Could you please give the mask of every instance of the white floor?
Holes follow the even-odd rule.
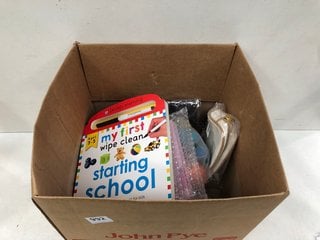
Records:
[[[276,131],[276,136],[290,188],[291,195],[245,238],[245,240],[281,240],[285,239],[296,240],[320,240],[320,131]],[[32,139],[32,133],[0,133],[0,165],[1,169],[0,180],[1,191],[0,200],[0,238],[3,240],[15,239],[32,240],[40,240],[47,239],[58,240],[63,239],[49,223],[31,201],[30,178],[30,166]]]

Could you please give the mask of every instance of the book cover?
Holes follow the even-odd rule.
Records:
[[[113,198],[133,200],[169,200],[174,198],[172,174],[172,170],[169,120],[167,104],[165,101],[155,94],[147,94],[125,100],[108,107],[95,114],[89,121],[85,128],[81,143],[75,182],[74,187],[74,197],[81,197],[108,198]]]

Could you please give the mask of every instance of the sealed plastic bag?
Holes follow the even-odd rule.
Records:
[[[174,177],[175,195],[175,199],[200,199],[207,198],[206,191],[205,192],[204,182],[206,178],[204,169],[198,162],[196,154],[195,146],[192,135],[192,131],[193,131],[188,119],[187,109],[185,107],[179,111],[170,115],[170,123],[171,141],[172,147],[173,167]]]
[[[200,111],[201,103],[200,99],[177,99],[175,100],[169,100],[167,101],[169,109],[169,111],[172,115],[172,113],[180,111],[181,109],[186,108],[187,110],[188,118],[191,125],[194,128],[198,131],[202,130],[204,126],[202,122],[199,121],[200,115]]]
[[[206,133],[206,142],[209,148],[211,155],[211,160],[209,161],[209,165],[207,165],[209,177],[214,176],[215,180],[219,182],[224,172],[233,150],[240,132],[240,123],[237,118],[232,115],[225,112],[225,107],[223,103],[216,103],[214,107],[210,109],[207,115],[208,117],[208,123]]]

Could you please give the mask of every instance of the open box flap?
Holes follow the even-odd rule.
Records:
[[[44,100],[34,128],[33,150],[32,157],[32,174],[33,186],[32,188],[33,194],[48,195],[69,195],[72,189],[76,165],[76,157],[78,153],[79,145],[79,139],[81,139],[83,128],[89,112],[92,112],[92,105],[81,63],[77,46],[75,45],[71,50],[52,83]]]
[[[235,44],[201,44],[197,45],[193,44],[79,44],[79,48],[84,69],[87,78],[89,90],[93,101],[118,100],[122,100],[134,96],[153,92],[166,99],[193,98],[198,98],[210,101],[220,99],[220,97],[231,62],[235,47]]]
[[[233,154],[233,160],[229,162],[229,167],[225,179],[226,188],[229,196],[239,196],[288,192],[288,186],[273,131],[267,112],[259,86],[239,46],[237,46],[233,60],[223,93],[223,101],[227,107],[227,111],[235,115],[239,120],[241,124],[241,130],[236,149]]]

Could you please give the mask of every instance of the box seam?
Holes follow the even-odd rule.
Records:
[[[34,177],[33,163],[33,159],[32,157],[31,166],[31,177],[30,175],[31,179],[31,195],[32,197],[38,195],[38,192]]]
[[[35,180],[34,173],[34,164],[35,166],[34,153],[35,149],[34,142],[35,134],[34,136],[35,126],[34,124],[33,129],[33,133],[32,146],[31,161],[30,165],[31,165],[31,195],[32,197],[39,194],[38,193],[38,192]]]
[[[271,211],[267,211],[269,212],[257,223],[256,224],[253,229],[255,228],[265,219],[281,204],[288,196],[289,194],[287,190],[286,193],[285,191],[280,201],[279,202],[275,202],[271,208]],[[251,230],[243,237],[245,237],[250,234],[252,230]]]
[[[92,101],[92,95],[89,85],[88,80],[85,69],[84,65],[83,60],[79,46],[80,44],[80,42],[76,41],[74,44],[76,47],[78,54],[82,70],[86,84],[88,91],[88,92],[90,96],[90,101]]]
[[[34,161],[32,167],[33,180],[35,180],[34,177],[34,170],[37,169],[37,166]],[[57,185],[59,189],[59,191],[64,192],[63,189],[63,187],[61,185],[57,184]],[[55,179],[57,178],[52,174],[47,174],[49,175],[57,182],[59,182]],[[44,136],[42,132],[39,130],[37,130],[38,134],[39,134],[43,137]],[[38,190],[36,193],[33,193],[33,197],[34,196],[39,194]],[[58,155],[56,151],[53,151],[53,152],[57,157],[58,159]],[[34,181],[35,186],[36,188],[36,181]],[[42,169],[41,170],[42,172]]]
[[[280,165],[281,171],[283,175],[283,179],[282,179],[284,182],[285,188],[283,192],[288,193],[289,196],[289,187],[286,175],[282,161],[281,154],[280,156],[279,148],[277,143],[272,125],[270,119],[266,106],[265,101],[263,97],[262,91],[259,83],[256,79],[253,71],[246,58],[245,57],[243,52],[240,46],[236,43],[235,42],[235,47],[231,62],[230,67],[228,71],[227,77],[224,85],[223,90],[221,93],[221,96],[223,96],[225,91],[225,88],[229,79],[229,77],[234,60],[235,55],[237,52],[238,50],[243,56],[245,61],[249,68],[249,70],[254,77],[256,81],[255,80],[255,84],[259,93],[259,95],[261,95],[263,107],[265,112],[267,113],[268,123],[269,124],[271,129],[272,129],[272,138],[275,140],[276,144],[276,148],[277,154],[280,160]]]
[[[223,93],[224,95],[226,84],[227,86],[227,81],[228,81],[232,66],[232,65],[234,61],[235,54],[238,48],[239,48],[238,43],[235,43],[234,49],[232,55],[231,60],[229,64],[228,70],[225,78],[224,84],[221,91],[220,96],[222,100]]]
[[[222,100],[224,95],[226,86],[229,79],[229,77],[233,63],[234,63],[234,59],[236,52],[238,49],[239,48],[238,43],[235,43],[235,45],[232,55],[231,60],[229,64],[228,70],[224,81],[224,84],[221,91],[219,95],[220,97],[220,101],[223,102],[223,100]],[[235,178],[239,179],[239,178],[238,174],[236,174]],[[241,194],[239,195],[242,195],[242,191],[240,188],[240,192]],[[233,153],[231,157],[232,159],[233,157]]]
[[[49,222],[55,229],[60,235],[62,238],[63,236],[63,239],[67,240],[67,239],[63,234],[58,228],[54,222],[50,219],[46,213],[40,206],[36,201],[33,195],[32,200],[32,201],[40,211],[45,217]]]
[[[258,195],[250,195],[238,197],[220,198],[205,199],[191,200],[180,200],[160,201],[153,200],[155,201],[144,201],[128,200],[122,199],[102,198],[91,198],[83,197],[63,196],[43,196],[39,195],[33,196],[40,199],[78,199],[86,201],[96,200],[97,201],[108,201],[125,202],[129,202],[150,203],[180,203],[192,203],[209,202],[226,201],[230,201],[247,199],[266,198],[273,197],[282,196],[285,198],[289,195],[289,191],[284,191],[275,193]]]

